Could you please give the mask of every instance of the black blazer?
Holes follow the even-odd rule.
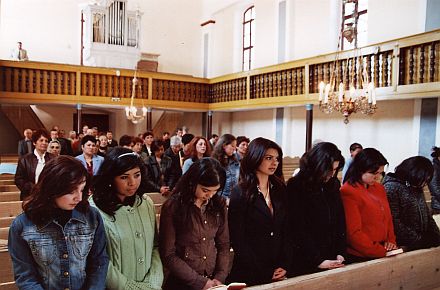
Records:
[[[21,156],[26,155],[24,154],[32,153],[35,148],[33,143],[32,140],[28,140],[22,139],[23,140],[19,140],[18,147],[18,155]],[[31,146],[31,150],[29,153],[27,143],[28,142],[30,142]]]
[[[288,205],[290,210],[289,214],[291,225],[291,230],[295,244],[299,248],[295,249],[295,257],[289,269],[289,275],[292,276],[316,272],[320,270],[318,267],[324,260],[335,260],[337,255],[341,255],[345,257],[346,239],[345,214],[339,191],[340,183],[338,179],[333,177],[325,184],[314,183],[311,185],[305,182],[305,178],[301,172],[289,180],[287,186]]]
[[[271,200],[273,207],[273,216],[271,213],[261,193],[258,193],[256,187],[254,198],[246,203],[246,197],[242,194],[240,186],[236,186],[233,190],[230,197],[229,212],[229,223],[231,244],[234,251],[234,260],[231,272],[228,278],[228,282],[244,282],[249,285],[255,285],[259,284],[270,283],[275,269],[280,267],[286,270],[291,258],[290,236],[288,232],[288,220],[286,204],[286,194],[284,185],[272,183],[270,191]]]

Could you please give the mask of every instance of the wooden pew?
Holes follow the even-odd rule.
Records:
[[[14,278],[12,264],[9,253],[6,249],[0,249],[0,290],[13,289],[17,289],[14,282]]]
[[[440,286],[440,247],[427,249],[410,252],[394,256],[346,266],[346,267],[288,279],[283,281],[262,285],[246,288],[250,290],[263,290],[267,289],[288,290],[304,289],[311,290],[339,290],[390,289],[438,289]]]
[[[20,201],[20,192],[0,192],[0,202],[11,201]]]
[[[22,202],[20,201],[11,201],[7,202],[0,202],[0,217],[11,217],[16,216],[22,212]]]
[[[1,217],[0,220],[0,228],[9,227],[14,219],[16,218],[14,217]]]
[[[287,156],[283,158],[283,166],[282,170],[283,172],[284,178],[286,181],[291,178],[293,173],[295,169],[299,168],[299,162],[300,158],[298,157],[291,157]]]

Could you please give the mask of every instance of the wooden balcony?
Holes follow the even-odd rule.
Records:
[[[353,65],[354,51],[339,52],[339,61],[335,63],[336,53],[323,55],[210,79],[198,78],[189,76],[163,73],[137,72],[141,87],[136,96],[135,105],[139,107],[143,104],[152,108],[201,111],[214,110],[221,111],[291,106],[317,102],[318,85],[321,80],[328,81],[334,66],[341,72],[346,68]],[[132,87],[131,83],[135,71],[37,62],[20,62],[0,60],[0,103],[28,103],[83,104],[113,106],[129,106]],[[365,66],[369,79],[374,81],[378,100],[436,97],[440,96],[440,30],[433,31],[377,44],[362,48],[359,53]],[[352,71],[345,69],[345,80],[354,78]]]

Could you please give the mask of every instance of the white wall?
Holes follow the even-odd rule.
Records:
[[[245,9],[254,3],[256,15],[256,36],[254,68],[277,64],[278,6],[278,1],[257,0],[251,1],[235,1],[235,3],[213,13],[211,18],[216,21],[210,35],[212,40],[210,58],[211,66],[209,72],[209,78],[230,73],[241,71],[242,43],[242,16]],[[288,61],[310,57],[335,51],[337,47],[341,19],[341,0],[286,0],[286,57]],[[372,44],[423,32],[426,18],[426,0],[369,0],[368,15],[368,44]]]
[[[80,12],[77,4],[85,1],[69,0],[4,0],[1,2],[0,17],[0,58],[5,59],[9,58],[12,49],[16,47],[16,42],[19,41],[23,42],[23,48],[28,51],[29,59],[38,61],[63,63],[72,64],[79,64],[80,60]]]
[[[79,4],[91,2],[86,0],[2,0],[0,10],[0,59],[8,59],[17,41],[23,41],[23,46],[28,52],[30,60],[70,64],[80,64],[80,11]],[[128,9],[132,10],[138,7],[144,13],[142,19],[141,52],[159,53],[159,71],[199,76],[202,74],[201,65],[202,60],[200,43],[201,41],[200,28],[202,9],[202,0],[183,1],[179,0],[169,0],[165,1],[153,0],[144,1],[140,0],[128,0]]]
[[[390,163],[389,170],[393,170],[403,159],[417,154],[418,145],[418,123],[419,117],[415,114],[416,106],[414,100],[400,100],[398,101],[386,101],[378,102],[379,109],[377,113],[371,116],[366,116],[359,113],[351,116],[347,125],[343,123],[343,117],[340,113],[326,114],[319,111],[318,107],[314,105],[314,113],[312,141],[318,139],[334,143],[338,146],[345,156],[349,156],[349,147],[352,142],[359,142],[365,147],[374,147],[381,151]],[[231,133],[235,135],[246,135],[252,139],[261,136],[275,141],[275,109],[269,109],[231,113],[231,127],[224,130],[216,130],[216,118],[222,120],[224,126],[226,122],[223,113],[214,112],[213,118],[214,122],[213,132],[218,134]],[[306,125],[305,121],[306,111],[304,106],[285,108],[283,127],[283,140],[281,146],[286,156],[301,156],[305,150],[305,131]]]

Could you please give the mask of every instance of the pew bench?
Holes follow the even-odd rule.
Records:
[[[345,267],[292,278],[278,282],[245,288],[251,290],[264,290],[268,289],[287,290],[305,289],[310,290],[349,290],[382,289],[386,290],[397,289],[408,289],[412,290],[421,289],[440,289],[440,247],[420,250],[405,253],[392,257],[388,257],[374,260],[362,263],[352,264]]]

